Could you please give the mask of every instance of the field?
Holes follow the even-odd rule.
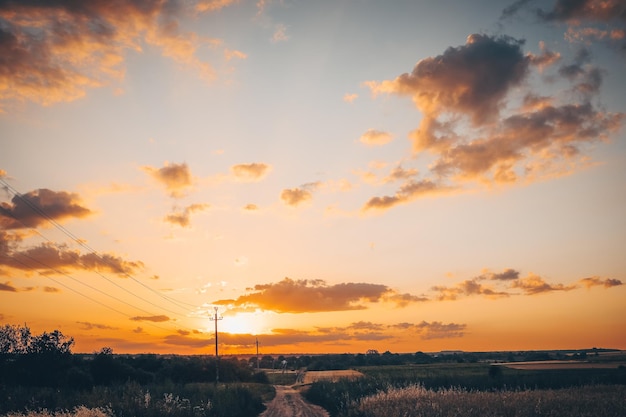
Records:
[[[335,382],[341,379],[354,379],[359,378],[365,376],[361,372],[354,370],[337,370],[333,371],[310,371],[305,373],[303,384],[309,384],[320,381],[330,381]]]
[[[461,416],[465,417],[492,416],[533,417],[537,416],[582,417],[607,417],[626,416],[626,369],[621,361],[593,363],[565,361],[561,364],[556,362],[539,363],[501,364],[494,365],[486,363],[443,363],[420,365],[375,366],[363,367],[356,369],[365,376],[357,379],[319,380],[312,383],[304,395],[311,401],[326,408],[332,417],[434,416],[441,417]]]

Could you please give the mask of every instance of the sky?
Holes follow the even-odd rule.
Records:
[[[605,348],[626,349],[626,23],[625,0],[480,1],[112,0],[0,0],[0,325],[28,326],[35,335],[56,329],[76,340],[72,351],[90,353],[108,346],[115,353],[215,354],[215,324],[220,354],[254,354],[258,340],[260,353],[363,353],[370,349],[395,352],[476,351]]]

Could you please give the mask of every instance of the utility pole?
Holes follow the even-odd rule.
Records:
[[[219,381],[219,366],[218,343],[218,320],[222,320],[223,318],[224,317],[219,317],[218,312],[218,308],[216,305],[214,308],[215,312],[214,316],[209,319],[215,322],[215,346],[216,368],[216,377],[215,384],[217,385]]]
[[[258,336],[256,339],[256,357],[257,373],[259,370],[259,347]]]

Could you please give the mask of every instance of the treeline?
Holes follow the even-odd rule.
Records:
[[[593,348],[584,350],[568,351],[529,351],[507,352],[448,352],[429,354],[419,351],[415,353],[394,353],[387,351],[382,354],[372,349],[366,353],[352,354],[293,355],[280,355],[276,357],[268,355],[259,358],[259,367],[263,369],[279,369],[284,366],[288,369],[329,370],[339,370],[368,366],[403,365],[418,364],[454,363],[505,362],[559,360],[589,360],[595,357],[601,352],[610,350]],[[256,356],[249,359],[250,366],[256,367]]]
[[[216,359],[211,356],[188,356],[143,354],[139,355],[114,355],[112,350],[106,347],[91,355],[76,355],[71,352],[74,342],[73,338],[67,337],[57,330],[36,335],[32,335],[28,327],[6,325],[0,328],[0,384],[4,385],[8,384],[24,386],[85,389],[95,386],[106,386],[129,382],[136,382],[143,385],[158,381],[169,381],[176,383],[214,382],[216,378]],[[241,361],[235,358],[220,360],[219,367],[219,380],[223,382],[258,382],[267,383],[266,374],[253,372],[247,361]]]

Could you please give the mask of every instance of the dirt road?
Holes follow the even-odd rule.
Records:
[[[267,405],[267,409],[259,417],[329,417],[328,412],[322,408],[305,401],[299,392],[289,386],[275,385],[276,395],[274,399]]]

